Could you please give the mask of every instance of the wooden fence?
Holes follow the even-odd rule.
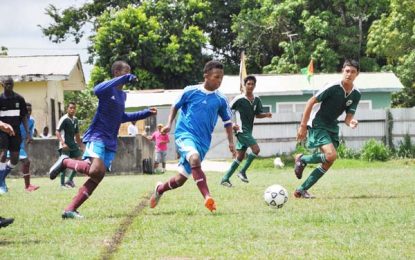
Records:
[[[348,127],[343,123],[344,115],[339,119],[340,133],[342,139],[345,140],[347,146],[356,150],[360,150],[364,143],[371,138],[384,142],[388,145],[392,144],[398,146],[403,137],[408,134],[413,140],[415,137],[415,108],[401,108],[385,110],[381,109],[375,110],[358,110],[355,117],[359,122],[357,129],[352,129]],[[277,154],[289,153],[295,150],[296,144],[296,135],[302,114],[300,113],[282,113],[278,114],[274,113],[272,119],[256,119],[253,134],[257,140],[261,149],[260,156],[273,156]],[[213,159],[230,158],[230,154],[225,132],[221,122],[219,122],[213,135],[211,148],[206,158]]]

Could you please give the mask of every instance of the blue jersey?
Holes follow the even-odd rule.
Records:
[[[125,109],[126,93],[116,87],[125,84],[136,78],[131,74],[125,74],[125,75],[103,82],[94,87],[94,94],[99,98],[98,107],[96,113],[91,124],[85,133],[83,139],[84,142],[100,141],[105,144],[106,149],[113,151],[116,151],[117,147],[117,136],[121,123],[139,120],[147,117],[151,115],[150,109],[144,109],[146,110],[130,113],[125,113]]]
[[[35,123],[34,119],[31,115],[30,118],[28,120],[28,129],[30,133],[30,137],[34,138],[33,137],[34,131],[34,127]],[[24,125],[22,122],[20,125],[20,133],[22,141],[22,143],[24,143],[27,135],[25,130]]]
[[[193,140],[205,150],[209,149],[211,141],[211,136],[217,122],[218,116],[219,115],[224,123],[225,127],[231,124],[231,111],[226,97],[222,93],[217,90],[211,91],[206,90],[203,85],[197,85],[195,86],[189,86],[184,89],[184,91],[177,101],[172,105],[177,109],[181,109],[176,125],[175,136],[176,139],[183,138],[190,138]]]

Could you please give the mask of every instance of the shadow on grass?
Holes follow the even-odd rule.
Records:
[[[0,247],[4,246],[22,244],[22,245],[31,244],[40,244],[43,242],[40,240],[21,240],[11,241],[7,240],[1,241],[0,239]]]

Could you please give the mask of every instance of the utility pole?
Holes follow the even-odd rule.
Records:
[[[294,62],[296,66],[297,66],[295,53],[293,45],[293,37],[299,36],[297,35],[299,34],[292,33],[289,31],[282,33],[284,34],[289,38],[290,42],[290,44],[293,55]]]

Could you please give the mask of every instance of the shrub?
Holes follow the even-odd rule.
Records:
[[[402,141],[399,142],[399,146],[397,150],[397,156],[401,158],[415,158],[415,147],[413,144],[412,146],[411,138],[407,132]]]
[[[388,159],[391,154],[390,149],[382,143],[375,140],[376,139],[371,139],[364,143],[364,145],[361,154],[361,159],[369,161],[376,161],[374,160],[380,161],[384,161],[388,160]]]
[[[351,148],[346,147],[346,145],[344,141],[341,141],[338,148],[336,149],[338,158],[343,159],[358,159],[360,156],[359,152],[354,150]]]

